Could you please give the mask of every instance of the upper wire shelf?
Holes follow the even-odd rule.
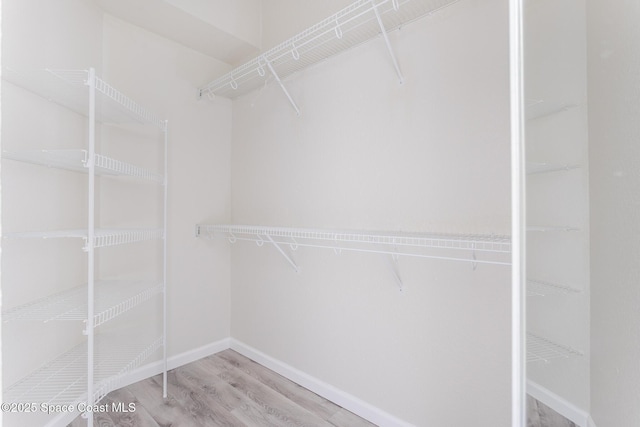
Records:
[[[163,291],[163,283],[145,281],[103,280],[95,282],[94,328],[107,322],[152,298]],[[47,322],[57,320],[82,321],[87,320],[87,286],[83,285],[12,308],[3,312],[2,319],[4,323],[19,321],[36,321]]]
[[[337,251],[345,250],[350,251],[380,253],[394,255],[442,259],[504,265],[510,265],[511,241],[509,237],[496,235],[469,235],[410,233],[393,233],[374,231],[354,231],[310,229],[237,225],[196,225],[196,236],[226,237],[232,243],[238,240],[254,241],[259,245],[266,243],[281,245],[287,245],[294,251],[300,246],[333,249]]]
[[[396,29],[405,24],[458,2],[460,0],[359,0],[309,28],[200,88],[199,95],[218,95],[229,98],[234,98],[248,93],[265,84],[272,68],[281,80],[296,72],[376,37],[382,32],[376,14],[378,14],[384,27],[388,31]]]
[[[527,339],[526,343],[527,351],[527,362],[529,363],[540,362],[549,363],[554,359],[566,359],[577,356],[582,356],[584,353],[570,347],[556,343],[550,340],[529,332],[527,332]]]
[[[89,115],[89,98],[88,94],[89,70],[55,70],[49,69],[27,70],[17,70],[7,67],[3,67],[3,79],[47,99],[85,116]],[[96,117],[100,122],[123,124],[135,122],[151,125],[166,133],[167,128],[167,121],[159,118],[153,113],[116,89],[104,80],[96,76],[94,82],[96,93],[102,95],[100,99],[96,98]]]
[[[150,240],[164,238],[164,229],[95,229],[93,243],[94,248],[113,246]],[[88,250],[88,233],[86,228],[84,229],[75,229],[48,231],[20,232],[4,233],[2,237],[9,238],[41,238],[45,239],[54,238],[80,238],[84,239],[84,251]]]
[[[4,158],[45,166],[86,173],[88,172],[88,151],[81,149],[70,149],[66,150],[35,150],[13,151],[3,151],[2,156]],[[162,184],[164,184],[164,176],[134,165],[99,154],[94,154],[95,171],[97,175],[118,175],[129,176]]]
[[[4,390],[3,397],[4,402],[19,403],[45,403],[55,405],[73,404],[85,400],[87,396],[87,344],[83,343],[41,367],[26,377]],[[96,336],[94,382],[94,402],[98,402],[103,397],[111,391],[117,388],[122,377],[138,367],[161,347],[164,341],[162,337],[154,339],[151,343],[142,341],[139,336],[126,337],[121,334],[117,336]]]

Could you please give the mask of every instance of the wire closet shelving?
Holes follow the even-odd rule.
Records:
[[[163,292],[163,283],[154,281],[112,280],[95,281],[94,310],[94,323],[95,327],[107,322]],[[81,285],[74,288],[41,298],[7,310],[2,313],[3,322],[30,321],[48,322],[58,320],[83,321],[87,318],[88,313],[87,304],[87,285]]]
[[[66,230],[39,231],[3,233],[5,238],[40,238],[44,239],[63,238],[79,238],[83,240],[83,250],[87,251],[91,248],[96,248],[121,245],[157,239],[164,239],[164,229],[94,229],[93,236],[93,244],[89,245],[88,229],[68,229]]]
[[[545,281],[531,279],[527,281],[527,296],[539,296],[562,295],[575,295],[580,293],[581,291],[572,287],[562,284],[552,283]]]
[[[86,383],[88,374],[87,355],[87,346],[83,343],[44,365],[28,376],[9,387],[4,391],[3,398],[5,402],[24,402],[40,404],[62,405],[77,404],[88,400]],[[160,349],[164,343],[164,337],[160,336],[150,342],[141,341],[138,337],[126,337],[120,336],[96,336],[96,355],[93,368],[94,374],[93,401],[97,402],[108,393],[118,387],[120,381],[124,375],[141,366],[141,364]]]
[[[46,150],[41,150],[5,151],[1,154],[4,158],[55,168],[84,173],[88,173],[89,162],[87,151],[82,149],[54,150]],[[105,156],[98,154],[94,154],[95,174],[100,175],[127,176],[158,183],[164,185],[164,177],[160,174],[155,173],[135,165]]]
[[[239,240],[252,241],[261,246],[265,243],[273,245],[282,253],[282,246],[286,246],[295,251],[299,246],[332,249],[337,252],[344,250],[349,251],[377,253],[395,256],[406,256],[502,265],[510,265],[511,242],[509,237],[496,235],[468,235],[413,233],[395,233],[375,231],[353,231],[236,225],[196,225],[196,236],[215,237],[225,237],[232,243]]]
[[[88,134],[85,147],[78,149],[50,150],[15,150],[2,152],[5,159],[87,174],[88,184],[87,224],[85,228],[41,231],[6,232],[2,236],[9,239],[35,239],[78,238],[83,242],[82,248],[87,254],[87,283],[50,295],[45,295],[24,304],[4,310],[2,316],[4,324],[22,321],[42,322],[61,321],[84,321],[84,342],[44,365],[21,380],[5,389],[4,402],[37,402],[55,404],[75,404],[83,402],[90,408],[109,392],[116,388],[123,376],[135,369],[160,350],[163,363],[163,390],[166,398],[166,295],[167,157],[168,149],[167,122],[131,99],[97,76],[94,69],[84,70],[42,70],[23,72],[4,68],[3,79],[87,118]],[[96,176],[125,176],[153,183],[163,188],[162,198],[163,210],[162,228],[98,228],[96,222]],[[140,242],[148,240],[162,240],[162,265],[158,280],[97,280],[95,268],[95,249]],[[157,173],[135,165],[96,153],[96,123],[119,126],[161,141],[158,150],[164,154],[163,173]],[[98,335],[96,328],[158,296],[162,298],[162,334],[152,339],[138,334],[126,339],[122,334]],[[93,426],[93,415],[86,412],[88,426]]]
[[[387,33],[415,20],[438,11],[460,0],[358,0],[331,16],[323,20],[200,88],[199,96],[221,96],[229,98],[235,98],[248,93],[268,83],[271,78],[281,86],[290,102],[299,115],[299,110],[284,86],[282,80],[303,69],[377,37],[382,36],[399,79],[402,84],[403,76],[388,37]]]
[[[528,331],[526,344],[527,350],[527,362],[530,363],[540,362],[549,363],[554,359],[566,359],[578,356],[583,356],[583,353],[571,347],[559,344]]]

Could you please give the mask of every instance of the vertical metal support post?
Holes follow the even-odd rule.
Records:
[[[275,71],[271,63],[265,58],[265,62],[270,71],[285,94],[293,108],[295,109],[297,117],[301,115],[300,111],[298,107],[294,101],[284,85]]]
[[[163,398],[167,398],[167,240],[168,202],[167,198],[168,194],[168,121],[165,120],[164,125],[164,183],[163,206],[163,228],[164,232],[163,245],[163,324]]]
[[[381,32],[394,67],[399,78],[399,83],[403,84],[404,80],[403,75],[401,71],[393,50],[385,28],[374,0],[371,0],[372,6],[377,20],[381,30]]]
[[[88,261],[87,274],[88,278],[87,285],[87,315],[86,324],[87,346],[87,403],[90,408],[95,404],[94,399],[94,352],[95,348],[94,344],[94,317],[95,313],[94,300],[94,285],[95,255],[94,249],[95,227],[95,151],[96,119],[95,90],[95,69],[90,68],[88,74],[88,79],[87,84],[89,88],[89,121],[88,126],[89,130],[88,141],[88,213],[87,236],[87,257]],[[93,427],[93,412],[87,412],[87,427]]]
[[[525,302],[526,288],[526,179],[524,115],[523,26],[523,0],[509,0],[510,22],[510,83],[511,113],[510,117],[511,129],[511,181],[512,253],[512,419],[512,427],[526,427],[526,388],[526,307]]]

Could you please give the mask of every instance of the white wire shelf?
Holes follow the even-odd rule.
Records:
[[[242,225],[196,225],[196,236],[225,237],[232,243],[238,240],[252,241],[260,245],[264,243],[289,246],[294,251],[300,246],[332,249],[338,252],[344,250],[349,251],[366,252],[417,257],[442,259],[478,263],[510,265],[511,242],[509,237],[493,235],[468,235],[409,233],[393,233],[373,231],[352,231],[250,226]]]
[[[526,120],[531,121],[547,117],[576,108],[579,105],[561,101],[537,100],[528,100],[525,109],[525,116]]]
[[[96,327],[107,322],[163,292],[163,283],[143,281],[104,280],[95,282],[94,325]],[[5,311],[2,315],[2,320],[6,323],[18,321],[31,321],[48,322],[57,320],[74,321],[85,321],[87,317],[87,286],[83,285],[18,306]]]
[[[85,173],[88,173],[88,151],[80,149],[69,149],[67,150],[35,150],[13,151],[3,151],[2,157],[8,159],[50,167]],[[94,155],[95,170],[97,175],[129,176],[162,184],[164,184],[164,177],[160,174],[154,173],[140,167],[99,154]]]
[[[539,162],[527,162],[527,174],[530,175],[549,173],[558,172],[564,172],[573,170],[581,168],[580,166],[575,164],[559,164]]]
[[[17,70],[7,67],[3,67],[2,78],[9,82],[85,116],[89,114],[89,101],[88,90],[89,70],[56,70],[48,69],[26,70]],[[149,124],[164,132],[167,128],[167,121],[159,118],[153,113],[128,97],[100,78],[96,76],[95,81],[96,93],[102,96],[96,102],[97,112],[96,117],[100,122],[109,123],[124,124],[133,122]]]
[[[73,404],[87,400],[87,344],[80,344],[68,352],[58,357],[35,371],[31,374],[4,390],[3,399],[5,403],[45,403],[54,405]],[[121,336],[96,336],[94,381],[94,402],[98,402],[103,397],[111,391],[117,388],[122,377],[138,367],[158,350],[163,344],[163,338],[159,337],[152,342],[143,342],[135,336],[125,338]]]
[[[298,71],[381,35],[381,28],[376,16],[377,10],[386,31],[394,30],[405,24],[455,3],[460,0],[358,0],[349,6],[244,64],[200,88],[200,95],[218,95],[230,98],[234,98],[250,92],[264,85],[272,74],[270,66],[282,80]]]
[[[164,238],[164,229],[96,229],[94,234],[93,247],[96,248],[126,244]],[[88,250],[88,234],[87,229],[70,229],[68,230],[22,232],[4,233],[2,237],[18,239],[27,238],[40,238],[44,239],[59,238],[80,238],[84,240],[83,250]]]
[[[563,295],[574,295],[580,293],[581,291],[566,285],[557,284],[544,281],[529,279],[531,280],[527,280],[527,296],[534,296],[532,297],[540,296]]]
[[[527,226],[527,231],[534,232],[577,232],[582,230],[578,227],[568,226],[557,226],[535,225]]]
[[[555,359],[566,359],[578,356],[583,356],[584,353],[570,347],[558,344],[552,341],[529,332],[527,332],[527,339],[526,343],[527,351],[527,363],[533,363],[540,362],[549,363]]]

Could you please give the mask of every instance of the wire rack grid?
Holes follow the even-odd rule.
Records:
[[[464,252],[471,256],[465,257],[440,256],[442,258],[493,264],[508,264],[511,245],[510,239],[506,236],[438,234],[416,233],[391,233],[385,232],[306,229],[278,227],[265,227],[241,225],[198,225],[196,235],[221,236],[227,237],[232,243],[238,240],[248,240],[261,244],[265,242],[287,245],[294,249],[300,246],[327,248],[338,250],[346,250],[434,258],[441,258],[433,253],[422,253],[420,249],[429,249]],[[502,255],[505,260],[480,260],[472,256],[476,253],[489,253]]]
[[[18,70],[3,66],[3,79],[85,116],[89,116],[89,110],[87,89],[89,84],[89,70],[38,69]],[[160,119],[156,115],[116,89],[101,78],[97,77],[93,81],[97,92],[105,102],[98,102],[97,120],[106,123],[130,123],[134,122],[148,124],[163,132],[167,131],[167,121]]]
[[[566,359],[578,356],[582,356],[584,353],[570,347],[562,345],[532,333],[528,332],[526,344],[527,350],[527,362],[530,363],[540,362],[549,363],[554,359]]]
[[[2,157],[5,158],[43,166],[56,168],[78,172],[87,173],[88,155],[87,151],[82,149],[70,149],[66,150],[43,150],[3,151]],[[96,175],[124,175],[154,182],[164,185],[164,177],[160,174],[154,173],[143,168],[99,154],[95,154],[94,159]]]
[[[394,30],[405,24],[458,2],[460,0],[359,0],[302,32],[267,51],[257,57],[202,87],[199,93],[235,98],[262,86],[269,77],[268,63],[272,67],[280,78],[285,78],[305,68],[374,38],[382,32],[375,13],[379,15],[386,31]]]
[[[73,404],[87,400],[87,344],[81,344],[38,369],[28,376],[9,387],[4,391],[3,398],[5,402],[14,403],[45,403],[54,405]],[[157,338],[151,343],[133,339],[123,340],[119,337],[99,336],[97,340],[97,349],[95,359],[95,375],[94,402],[97,402],[108,393],[117,387],[119,380],[129,372],[138,367],[161,347],[164,341],[162,337]]]
[[[580,166],[576,164],[560,164],[540,162],[527,162],[527,175],[533,175],[542,174],[556,172],[566,172],[580,168]]]
[[[95,248],[120,245],[164,238],[164,229],[95,229],[93,247]],[[88,250],[88,244],[87,229],[67,229],[65,230],[42,231],[20,232],[14,232],[4,233],[2,237],[19,239],[24,238],[40,238],[44,239],[67,238],[82,238],[84,242],[83,250]]]
[[[134,115],[143,121],[154,125],[164,132],[167,130],[167,121],[159,118],[153,113],[119,91],[100,78],[96,77],[95,80],[95,86],[96,90],[103,94],[130,113]],[[52,73],[57,74],[53,70]]]
[[[527,280],[527,296],[538,296],[561,295],[574,295],[580,293],[581,291],[566,285],[557,284],[544,281],[536,280]]]
[[[87,286],[80,286],[52,295],[3,311],[2,318],[5,323],[20,321],[33,321],[48,322],[56,320],[75,321],[85,321],[87,317]],[[95,305],[94,326],[98,326],[126,312],[159,294],[164,290],[161,283],[150,281],[105,280],[95,282]]]

